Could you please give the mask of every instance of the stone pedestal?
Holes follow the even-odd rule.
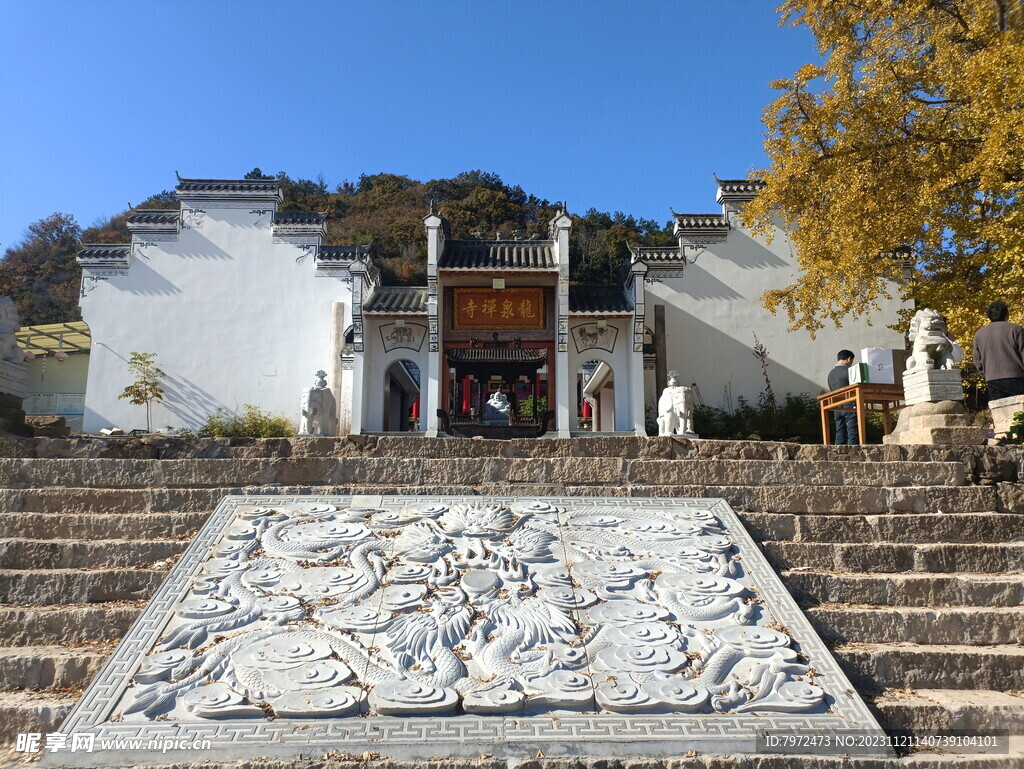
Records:
[[[71,434],[71,430],[67,425],[65,416],[59,415],[40,415],[36,416],[27,416],[25,419],[26,423],[33,431],[34,437],[63,437]]]
[[[904,373],[903,380],[906,403],[910,406],[921,403],[947,401],[962,401],[964,396],[961,373],[959,369],[918,369]]]
[[[24,363],[16,363],[8,361],[0,361],[0,433],[6,432],[31,437],[34,431],[25,424],[25,414],[21,407],[26,395],[27,367]]]
[[[27,394],[27,366],[23,363],[16,363],[8,361],[0,361],[0,394],[6,394],[23,400]]]
[[[906,445],[981,445],[985,443],[986,437],[984,428],[972,425],[963,405],[960,401],[947,400],[937,403],[919,403],[904,408],[899,417],[896,428],[890,435],[884,437],[883,442],[887,444]]]
[[[1024,396],[1011,396],[1011,397],[988,401],[992,417],[995,437],[1000,438],[1005,437],[1013,420],[1014,415],[1019,412],[1024,412]]]

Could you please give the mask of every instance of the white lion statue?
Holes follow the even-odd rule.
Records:
[[[922,309],[916,313],[910,324],[909,335],[912,346],[911,355],[908,359],[906,371],[913,371],[919,369],[955,369],[963,359],[963,349],[948,336],[946,319],[939,312],[929,309]]]

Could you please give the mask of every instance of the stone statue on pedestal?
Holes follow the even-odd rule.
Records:
[[[963,350],[948,335],[946,320],[938,311],[923,308],[916,313],[911,323],[908,336],[912,352],[903,376],[904,400],[907,405],[901,412],[894,430],[882,440],[885,444],[908,445],[979,445],[985,442],[984,430],[973,424],[963,405],[963,386],[959,364],[963,358]]]
[[[909,335],[912,346],[912,354],[908,359],[907,372],[919,369],[934,369],[945,370],[958,369],[963,359],[963,349],[949,337],[946,319],[939,312],[929,309],[922,309],[916,313],[911,322]]]
[[[660,397],[658,404],[658,423],[660,436],[680,435],[690,437],[696,437],[693,426],[693,393],[691,388],[680,385],[677,371],[670,371],[667,384]]]
[[[499,424],[506,425],[510,423],[511,409],[511,405],[504,393],[500,389],[493,393],[483,407],[482,420],[484,424]]]
[[[316,378],[314,386],[304,389],[302,394],[300,435],[335,435],[337,431],[336,416],[336,403],[332,392],[327,386],[325,371],[321,370],[316,372]]]

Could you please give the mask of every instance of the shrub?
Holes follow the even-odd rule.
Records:
[[[703,438],[741,440],[765,440],[816,443],[822,443],[820,413],[817,398],[809,393],[787,393],[782,401],[762,395],[757,405],[753,405],[745,398],[739,396],[737,408],[732,412],[706,405],[696,406],[694,410],[694,430]]]
[[[233,414],[225,409],[220,409],[206,419],[205,423],[194,432],[197,437],[238,437],[267,438],[290,437],[295,435],[296,429],[292,421],[282,414],[272,415],[251,404],[244,404],[242,414]]]
[[[521,401],[518,411],[518,417],[525,420],[534,419],[534,396],[530,395]],[[536,399],[536,414],[539,419],[543,420],[547,409],[547,397],[540,397]]]

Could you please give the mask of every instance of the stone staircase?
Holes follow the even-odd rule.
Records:
[[[56,727],[224,494],[347,494],[356,493],[724,497],[735,508],[886,729],[924,732],[955,729],[1024,731],[1024,487],[1016,482],[1022,453],[1012,448],[827,447],[784,444],[614,438],[490,441],[360,437],[356,439],[227,440],[141,439],[45,439],[0,441],[0,744],[10,744],[16,732],[51,730]]]

